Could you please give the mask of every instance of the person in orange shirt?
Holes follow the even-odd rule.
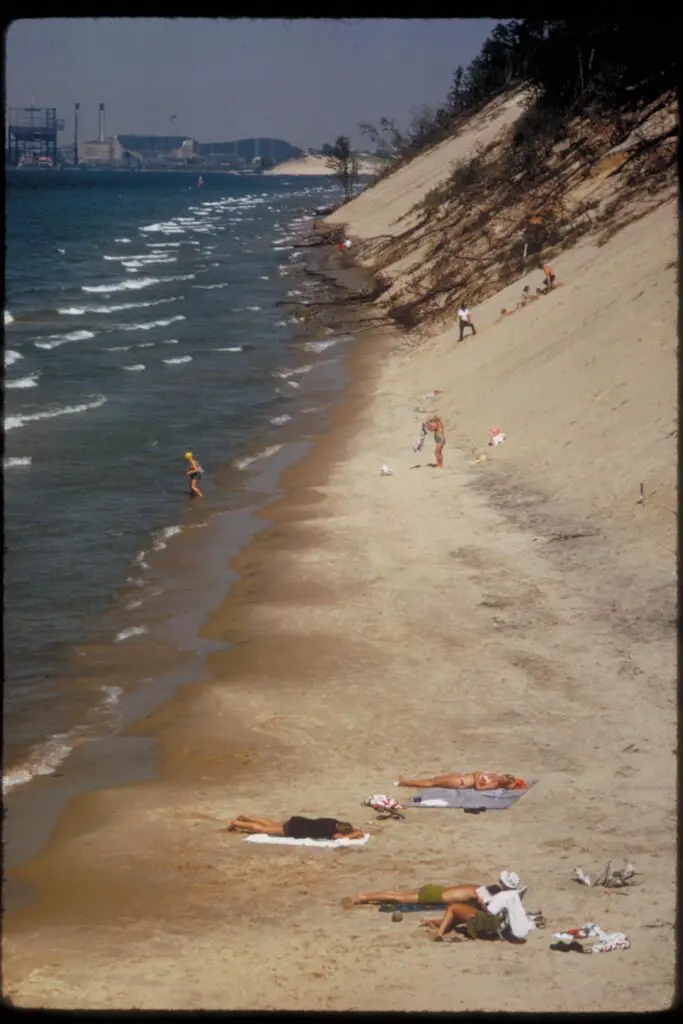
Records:
[[[555,279],[555,273],[553,268],[548,264],[538,266],[543,272],[545,276],[544,284],[542,288],[543,294],[547,294],[554,287]]]

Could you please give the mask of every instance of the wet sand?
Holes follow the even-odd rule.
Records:
[[[209,680],[186,688],[129,732],[158,738],[161,753],[158,780],[86,794],[73,799],[42,854],[16,873],[39,890],[39,900],[5,918],[5,986],[18,1005],[59,1008],[620,1011],[664,1008],[673,998],[676,829],[675,582],[669,522],[654,509],[602,518],[591,486],[581,487],[581,455],[553,461],[553,436],[517,451],[511,442],[489,452],[484,476],[463,441],[478,425],[476,407],[457,414],[456,383],[473,361],[440,339],[414,355],[396,336],[362,335],[348,362],[352,379],[327,435],[284,477],[285,497],[260,514],[270,523],[230,565],[241,576],[201,636],[231,644],[208,657]],[[218,831],[229,818],[249,812],[280,819],[292,814],[335,815],[360,825],[374,817],[359,804],[371,792],[392,792],[396,774],[477,768],[512,772],[542,780],[511,811],[479,815],[411,809],[405,821],[372,822],[370,844],[355,850],[262,848]],[[398,924],[372,907],[341,911],[340,899],[359,890],[438,883],[492,882],[503,868],[517,871],[529,887],[528,906],[542,909],[549,923],[523,946],[476,942],[431,944],[411,914]],[[591,920],[631,935],[632,949],[595,957],[561,956],[549,949],[550,933]],[[421,418],[435,406],[421,395],[445,383],[451,388],[440,403],[449,435],[444,472],[430,469],[431,452],[411,453]],[[636,861],[639,884],[626,892],[583,888],[571,879],[576,864],[590,872],[624,856]],[[479,312],[483,336],[492,326],[500,299],[494,296]],[[603,466],[603,491],[620,494]],[[607,245],[600,258],[610,267],[615,253]],[[533,315],[552,317],[547,299]],[[472,378],[486,388],[488,368]],[[395,475],[379,476],[384,461]]]

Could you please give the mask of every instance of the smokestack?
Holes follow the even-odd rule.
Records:
[[[98,142],[104,142],[104,104],[100,102],[99,107],[99,121]]]
[[[80,103],[75,103],[74,108],[74,162],[77,166],[79,161],[78,154],[79,128],[79,117]]]

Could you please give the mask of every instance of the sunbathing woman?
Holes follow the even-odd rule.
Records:
[[[366,893],[360,893],[352,897],[346,897],[341,904],[346,908],[363,904],[386,903],[417,903],[441,905],[474,901],[480,906],[476,893],[480,886],[473,884],[465,884],[450,886],[444,886],[436,884],[425,884],[417,890],[404,891],[392,890],[384,890]]]
[[[398,786],[413,788],[431,788],[474,789],[478,791],[484,791],[498,789],[520,789],[527,788],[524,781],[512,775],[487,772],[476,772],[472,773],[452,773],[436,776],[426,779],[411,779],[405,776],[399,776],[397,782]]]
[[[363,830],[357,829],[350,823],[338,821],[333,818],[323,818],[311,819],[299,816],[294,816],[281,823],[249,814],[249,816],[240,816],[229,822],[226,828],[220,831],[237,832],[245,832],[251,834],[262,834],[300,839],[307,838],[318,840],[349,839],[361,839],[365,834]]]

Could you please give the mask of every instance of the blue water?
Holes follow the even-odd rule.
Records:
[[[194,517],[231,499],[220,482],[225,467],[245,468],[248,457],[268,455],[281,431],[306,413],[306,374],[328,356],[324,332],[318,347],[303,344],[289,310],[275,304],[293,290],[308,294],[296,271],[292,241],[315,206],[336,200],[338,188],[327,179],[205,175],[202,188],[191,175],[168,173],[62,173],[10,172],[6,178],[5,393],[5,742],[12,750],[39,742],[65,721],[65,694],[53,684],[71,647],[96,634],[115,593],[141,584],[146,549],[163,546]],[[183,453],[195,450],[204,466],[205,502],[189,508]]]

